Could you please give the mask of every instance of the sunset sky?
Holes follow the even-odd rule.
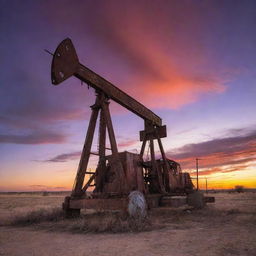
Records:
[[[0,0],[0,60],[1,64],[0,77],[0,191],[63,190],[70,190],[73,184],[90,116],[90,107],[95,101],[94,89],[89,89],[76,78],[70,78],[58,86],[51,85],[50,72],[52,56],[46,53],[44,49],[54,52],[58,44],[67,37],[71,38],[77,51],[80,62],[105,78],[135,98],[160,116],[167,127],[168,137],[162,140],[166,152],[169,158],[178,161],[184,170],[189,171],[194,177],[195,167],[195,158],[200,158],[199,164],[202,189],[207,176],[209,188],[231,188],[238,184],[250,188],[256,187],[256,1],[221,0],[203,1],[170,0],[102,1],[30,1]],[[126,150],[137,153],[140,149],[139,133],[144,127],[144,121],[112,101],[110,105],[115,132],[120,151]],[[91,160],[91,168],[95,168],[95,159]],[[97,148],[97,135],[92,146]]]

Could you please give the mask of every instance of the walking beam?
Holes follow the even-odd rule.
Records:
[[[88,68],[81,64],[79,62],[75,49],[71,40],[67,38],[60,43],[55,52],[53,56],[52,64],[51,69],[51,79],[53,84],[57,85],[73,75],[86,83],[97,91],[101,91],[110,98],[137,115],[156,126],[161,126],[162,122],[161,118],[154,113],[143,105],[134,99],[111,83],[106,80]]]

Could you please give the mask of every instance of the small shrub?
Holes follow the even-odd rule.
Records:
[[[236,185],[234,189],[235,191],[239,193],[243,193],[244,191],[244,186],[240,185]]]
[[[42,196],[48,196],[49,194],[49,192],[45,191],[42,193]]]

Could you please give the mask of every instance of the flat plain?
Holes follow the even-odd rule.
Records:
[[[86,213],[78,220],[66,220],[59,217],[53,220],[45,219],[33,220],[29,223],[23,223],[31,212],[37,213],[50,211],[54,208],[58,213],[65,194],[49,194],[45,196],[38,194],[0,194],[0,255],[57,255],[91,255],[95,256],[102,255],[121,255],[125,256],[132,255],[144,256],[159,255],[185,256],[190,255],[226,255],[256,255],[256,193],[247,192],[245,193],[223,193],[209,194],[216,197],[216,202],[200,210],[195,210],[187,208],[160,208],[152,209],[149,213],[149,219],[145,230],[133,231],[125,228],[121,229],[116,226],[124,222],[110,222],[111,218],[99,213]],[[88,228],[89,221],[93,222],[93,229]],[[109,225],[107,229],[105,222]],[[111,225],[115,226],[111,230]]]

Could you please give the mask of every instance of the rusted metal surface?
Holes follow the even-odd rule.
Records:
[[[123,153],[118,153],[118,157],[121,163],[125,175],[120,176],[120,170],[116,168],[116,162],[114,156],[110,155],[106,157],[107,165],[104,171],[105,174],[103,178],[101,192],[104,194],[110,194],[115,193],[120,195],[129,193],[134,190],[137,190],[142,192],[146,192],[145,189],[144,179],[143,175],[142,168],[139,164],[139,155],[128,152],[121,152]],[[122,188],[121,193],[117,186],[120,186],[120,184],[125,184],[126,188]],[[95,191],[99,191],[98,189]],[[97,183],[96,186],[97,188]]]
[[[109,111],[109,103],[104,95],[105,94],[98,94],[95,104],[92,107],[92,112],[87,133],[85,142],[78,169],[73,191],[72,192],[72,197],[78,197],[83,195],[89,187],[94,180],[96,184],[95,192],[107,192],[116,193],[120,195],[128,192],[127,183],[122,163],[120,161],[112,123]],[[98,167],[96,171],[89,179],[83,188],[82,188],[86,174],[91,173],[87,171],[90,154],[96,154],[91,152],[91,148],[95,130],[97,120],[99,111],[100,111],[100,140],[99,151],[97,155],[99,155],[99,160]],[[112,154],[109,160],[111,168],[114,178],[109,189],[107,191],[103,191],[104,187],[104,181],[107,169],[105,163],[106,159],[105,154],[106,127],[108,129],[109,141],[110,141]]]
[[[128,197],[123,197],[121,198],[80,198],[82,199],[74,198],[68,198],[68,200],[65,200],[66,204],[65,207],[68,209],[85,209],[106,210],[116,210],[127,211],[128,203],[129,200]],[[161,198],[163,196],[160,194],[157,194],[153,195],[148,195],[145,197],[147,204],[148,208],[154,208],[159,207]]]
[[[162,122],[161,118],[154,113],[143,105],[115,86],[111,83],[80,63],[79,62],[75,49],[71,40],[69,39],[65,39],[60,43],[55,52],[53,58],[51,71],[52,77],[52,84],[57,85],[73,75],[85,82],[95,89],[105,93],[107,96],[134,113],[144,119],[149,121],[155,125],[161,126]]]
[[[147,140],[154,139],[167,137],[166,125],[162,126],[156,127],[151,127],[144,130],[140,131],[140,141],[143,141],[145,139]]]
[[[173,207],[177,208],[183,206],[187,204],[187,196],[166,196],[162,197],[160,202],[160,206],[167,207]]]
[[[151,162],[151,166],[149,175],[151,178],[151,180],[149,186],[149,192],[152,193],[165,193],[165,191],[162,178],[163,178],[161,173],[157,165],[155,157],[154,143],[153,139],[150,139],[150,148]]]
[[[112,152],[112,156],[110,160],[111,168],[114,173],[115,177],[115,188],[113,192],[118,192],[116,193],[123,194],[128,193],[127,183],[125,177],[124,169],[119,157],[114,131],[110,115],[109,109],[109,105],[107,104],[102,104],[102,111],[104,112],[106,124],[107,128]]]
[[[141,161],[143,161],[143,157],[145,149],[146,143],[147,142],[146,138],[144,138],[141,148],[140,153],[140,157]]]
[[[139,155],[125,151],[120,153],[119,154],[120,159],[124,168],[125,174],[125,178],[127,182],[128,190],[129,192],[137,190],[143,193],[145,193],[145,185],[144,181],[143,172],[141,165],[139,164],[140,160]]]
[[[169,165],[168,165],[165,153],[163,147],[158,131],[156,131],[156,135],[160,151],[162,156],[163,164],[163,184],[166,192],[169,192],[170,188],[169,190],[170,185],[169,176],[171,172],[170,171]]]
[[[87,167],[90,155],[93,137],[96,125],[99,109],[96,105],[92,107],[92,112],[86,137],[83,149],[81,156],[79,165],[72,194],[74,196],[78,196],[82,194],[83,192],[82,188]],[[96,100],[96,104],[98,104],[98,97]]]
[[[106,125],[104,113],[101,111],[100,115],[99,134],[99,158],[98,165],[96,171],[96,175],[95,184],[96,182],[95,192],[102,192],[102,190],[104,183],[104,178],[106,174],[106,161],[105,157],[106,153]]]
[[[95,175],[97,174],[93,173],[93,175],[92,175],[84,186],[82,190],[83,193],[87,191],[86,190],[91,186],[91,184],[95,178]]]
[[[54,53],[51,68],[51,79],[53,84],[56,85],[62,82],[73,75],[75,75],[74,74],[78,68],[79,61],[74,47],[70,39],[64,39],[58,46]]]

